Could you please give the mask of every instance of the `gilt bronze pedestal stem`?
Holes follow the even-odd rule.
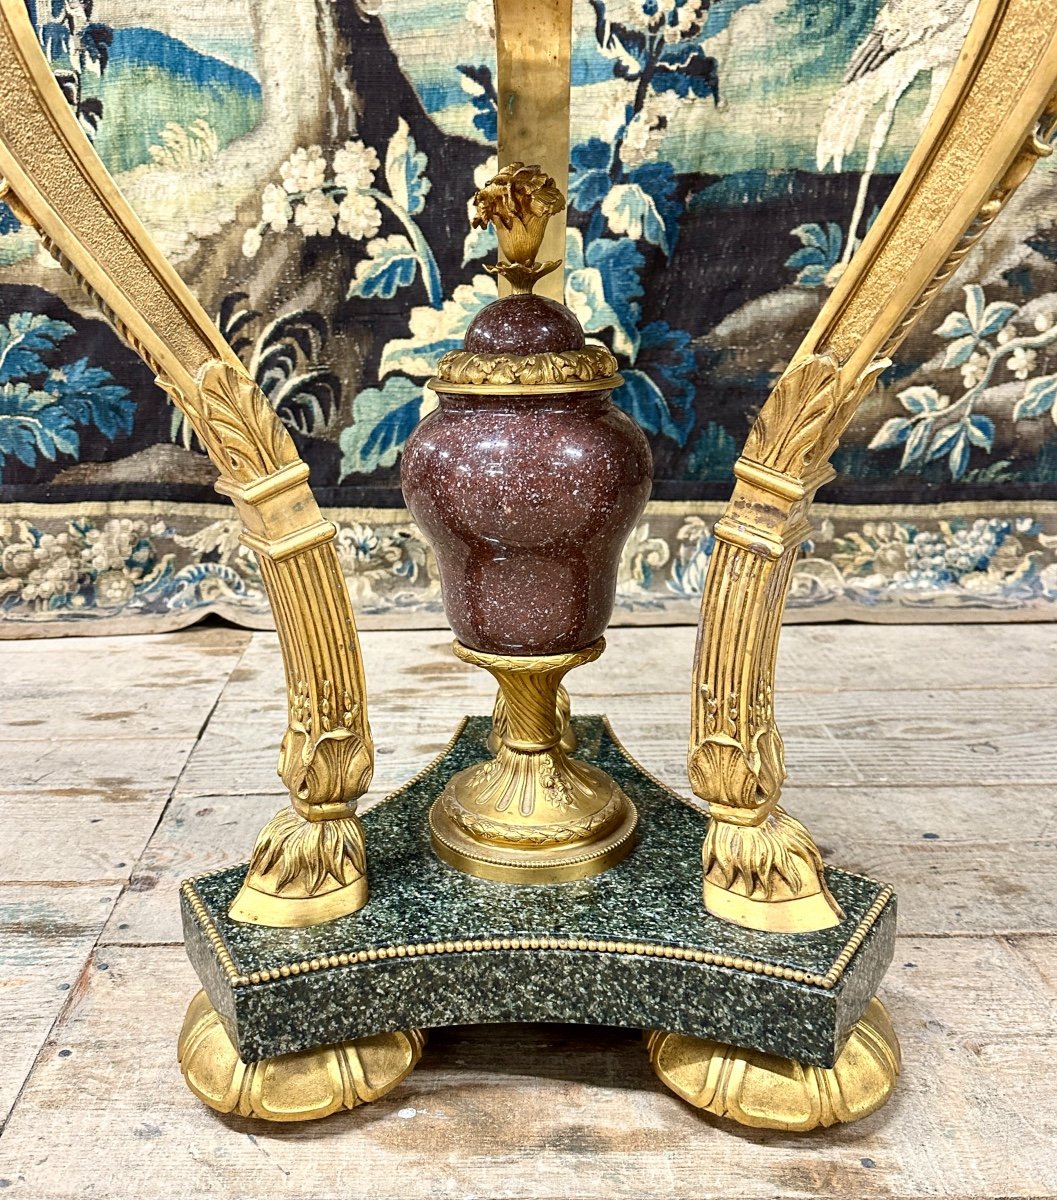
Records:
[[[601,654],[605,643],[600,639],[581,651],[547,656],[501,656],[472,651],[457,641],[453,647],[458,658],[489,671],[500,685],[503,715],[492,760],[456,774],[430,812],[430,827],[434,847],[442,859],[468,873],[508,883],[552,883],[584,878],[616,865],[631,850],[637,819],[635,807],[615,782],[594,764],[571,757],[562,741],[567,727],[558,703],[559,682],[569,670],[592,661]]]

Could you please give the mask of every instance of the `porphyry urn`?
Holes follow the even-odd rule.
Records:
[[[605,347],[586,344],[582,327],[568,307],[532,293],[534,282],[561,264],[536,260],[547,219],[565,206],[555,182],[535,167],[512,162],[476,194],[477,224],[494,224],[503,260],[494,270],[508,280],[513,292],[486,306],[468,326],[463,348],[443,356],[432,384],[440,404],[412,433],[402,458],[402,484],[408,508],[435,550],[457,657],[490,670],[499,684],[492,743],[495,758],[456,774],[432,809],[430,821],[434,848],[449,863],[486,878],[537,883],[584,877],[616,863],[632,848],[636,816],[629,800],[603,770],[569,755],[568,701],[559,685],[566,671],[599,657],[613,605],[620,552],[650,494],[652,461],[646,438],[635,422],[611,402],[620,380],[613,357]]]

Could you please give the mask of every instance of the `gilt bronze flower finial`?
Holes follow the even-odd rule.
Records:
[[[473,195],[477,215],[472,221],[473,228],[483,228],[491,224],[496,232],[503,261],[486,269],[507,279],[516,293],[529,293],[536,282],[560,266],[561,259],[540,263],[536,261],[548,220],[565,208],[565,199],[554,180],[536,165],[511,162]]]

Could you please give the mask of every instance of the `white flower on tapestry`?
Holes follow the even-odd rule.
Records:
[[[155,522],[149,528],[142,522],[124,518],[109,519],[102,527],[89,527],[84,530],[82,557],[91,571],[104,572],[120,566],[135,563],[148,544],[144,537],[156,537],[164,532],[164,522]]]
[[[622,152],[623,163],[629,168],[633,168],[658,157],[661,145],[671,123],[680,109],[682,101],[674,91],[658,94],[651,94],[628,124],[625,131]],[[609,220],[614,232],[623,232],[614,226]]]
[[[274,183],[269,183],[264,189],[262,196],[261,222],[270,230],[277,233],[281,232],[285,229],[293,215],[293,210],[288,195],[283,187]]]
[[[995,450],[996,417],[1011,415],[1013,424],[1037,420],[1046,416],[1057,423],[1057,327],[1052,323],[1057,296],[1040,296],[1021,306],[1007,301],[988,301],[980,284],[965,285],[965,309],[951,312],[933,332],[946,343],[938,370],[949,370],[961,386],[962,395],[942,393],[932,384],[916,384],[896,394],[905,415],[886,419],[868,445],[874,451],[901,449],[899,469],[928,473],[931,464],[946,460],[947,473],[953,480],[988,481],[1000,478],[1010,463],[1006,458],[969,470],[972,456],[991,455]]]
[[[323,187],[326,176],[326,164],[321,147],[317,144],[306,148],[298,148],[280,167],[283,188],[292,195],[305,194]]]
[[[267,233],[283,233],[292,224],[305,238],[340,235],[362,245],[366,255],[357,265],[347,292],[347,298],[392,299],[396,292],[420,278],[429,304],[438,308],[443,300],[437,260],[415,218],[423,210],[432,185],[427,175],[428,157],[419,151],[407,121],[400,117],[385,149],[384,164],[377,149],[356,138],[344,141],[329,158],[320,145],[298,148],[280,168],[281,183],[270,182],[263,188],[259,221],[244,233],[243,254],[253,258],[260,250]],[[401,232],[376,238],[387,219],[400,226]],[[378,186],[378,173],[383,173],[386,191]]]
[[[20,522],[23,538],[6,546],[0,559],[0,569],[4,574],[3,587],[5,594],[17,592],[23,602],[57,609],[67,603],[78,590],[81,572],[80,553],[69,530],[58,534],[46,533],[35,536],[26,522]]]
[[[706,23],[710,0],[606,0],[604,9],[606,21],[615,25],[621,25],[633,30],[641,30],[651,34],[659,34],[668,43],[699,37]]]
[[[254,226],[248,228],[244,234],[242,245],[242,252],[245,257],[250,258],[254,258],[259,251],[263,243],[262,233],[258,227]]]
[[[318,189],[306,194],[294,211],[294,221],[306,236],[328,236],[333,232],[338,206],[332,197]]]
[[[973,352],[960,368],[963,387],[968,390],[973,387],[983,379],[988,361],[987,355]]]
[[[465,18],[476,33],[484,35],[490,41],[494,40],[495,34],[494,14],[495,10],[493,0],[467,0],[465,8]]]
[[[131,577],[123,571],[109,571],[98,576],[96,580],[96,601],[102,608],[115,608],[125,606],[135,593],[135,586]]]
[[[24,520],[0,525],[0,608],[22,605],[45,611],[85,609],[115,610],[141,606],[164,586],[171,574],[173,555],[159,555],[154,544],[166,531],[163,523],[113,517],[98,526],[88,520],[69,521],[57,532],[41,529]]]
[[[348,141],[334,155],[333,165],[334,183],[336,188],[351,191],[372,187],[375,181],[375,174],[381,165],[377,153],[373,147],[369,147],[360,141]]]
[[[621,82],[617,87],[602,98],[596,111],[597,129],[598,136],[603,140],[611,142],[620,135],[629,121],[632,111],[627,86]]]
[[[338,211],[338,229],[344,235],[358,241],[374,237],[379,231],[382,221],[381,212],[376,202],[372,197],[361,192],[351,192],[341,201]],[[372,251],[372,246],[367,246],[370,257],[360,264],[361,267],[377,260]],[[399,238],[401,246],[409,246],[407,239],[398,234],[393,236]]]
[[[1018,346],[1011,352],[1006,364],[1007,369],[1019,380],[1026,380],[1034,369],[1037,361],[1037,351],[1033,349],[1027,349],[1022,346]]]

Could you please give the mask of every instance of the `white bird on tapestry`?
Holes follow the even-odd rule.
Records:
[[[863,217],[868,187],[893,124],[898,103],[921,73],[931,72],[931,95],[921,118],[922,126],[932,110],[963,45],[977,0],[886,0],[876,15],[873,27],[851,56],[842,85],[830,101],[821,126],[816,147],[817,166],[820,171],[832,162],[834,171],[841,172],[845,159],[858,143],[866,118],[881,104],[867,147],[866,159],[840,265],[846,265],[858,243],[858,230]]]

